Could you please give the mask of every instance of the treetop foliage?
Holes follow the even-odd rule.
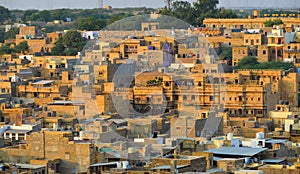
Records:
[[[238,64],[237,69],[274,69],[287,70],[293,68],[295,68],[293,64],[292,63],[288,63],[279,61],[275,61],[265,62],[259,63],[257,58],[252,56],[247,56],[243,58],[242,58]]]
[[[278,25],[283,24],[282,20],[280,19],[278,19],[272,20],[271,19],[264,22],[265,27],[273,27],[274,25]]]
[[[17,53],[23,53],[27,52],[29,48],[27,43],[28,42],[24,41],[22,42],[17,45],[16,45],[13,43],[9,43],[3,44],[0,48],[0,55],[6,54]]]
[[[63,37],[58,39],[55,43],[53,49],[52,47],[51,54],[54,55],[60,55],[73,56],[77,54],[79,51],[80,53],[86,44],[87,42],[88,41],[84,38],[83,38],[79,32],[74,30],[70,30],[72,31],[68,31]]]
[[[187,1],[177,1],[173,3],[173,6],[171,10],[169,10],[165,7],[161,12],[161,14],[175,17],[185,21],[194,26],[201,26],[205,18],[237,18],[237,16],[232,10],[228,10],[222,9],[217,8],[218,0],[198,0],[193,3],[193,4]]]

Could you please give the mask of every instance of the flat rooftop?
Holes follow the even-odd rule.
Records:
[[[262,152],[267,150],[267,148],[259,148],[241,147],[223,147],[219,148],[216,148],[207,150],[204,152],[211,152],[215,155],[224,155],[241,156],[246,156],[250,157],[258,154]]]
[[[268,164],[277,164],[281,163],[285,161],[285,159],[265,159],[261,161]]]
[[[23,134],[31,132],[33,130],[23,130],[13,129],[9,129],[4,131],[6,133],[25,133]]]
[[[41,165],[26,164],[16,164],[17,167],[23,169],[36,169],[45,168],[45,166]]]
[[[39,81],[31,84],[36,85],[41,85],[50,84],[56,82],[53,80],[43,80]]]
[[[153,170],[162,170],[171,169],[171,165],[165,165],[163,166],[158,166],[151,169]],[[179,165],[175,167],[177,167],[177,169],[179,169],[184,168],[190,166],[188,165]]]

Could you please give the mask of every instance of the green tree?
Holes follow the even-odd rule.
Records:
[[[5,29],[4,28],[0,28],[0,42],[3,43],[4,41],[5,33]]]
[[[220,9],[216,16],[218,18],[237,18],[238,17],[236,13],[233,11],[229,9]]]
[[[172,16],[178,18],[187,22],[195,26],[200,26],[203,24],[203,20],[206,18],[212,17],[225,18],[236,18],[237,16],[235,12],[231,10],[219,9],[217,8],[218,0],[198,0],[193,3],[193,6],[190,2],[184,1],[177,1],[173,3],[173,6],[171,10],[169,10],[165,7],[160,13],[164,15]]]
[[[88,18],[84,18],[79,21],[78,28],[80,30],[86,30],[91,31],[100,30],[106,26],[106,21],[101,19],[96,19],[93,17],[86,17]]]
[[[214,17],[218,14],[219,10],[217,7],[217,4],[220,2],[217,0],[197,0],[194,4],[195,12],[193,13],[197,14],[196,16],[196,20],[191,24],[196,25],[202,25],[203,21],[205,18]]]
[[[227,64],[231,65],[232,61],[232,47],[221,47],[221,49],[219,53],[219,58],[222,60],[227,60]]]
[[[0,48],[0,55],[7,54],[11,54],[12,50],[10,47],[10,44],[3,44]]]
[[[68,31],[62,38],[57,40],[55,43],[53,48],[51,52],[53,56],[54,55],[62,55],[73,56],[77,54],[79,52],[81,52],[87,42],[87,40],[81,36],[81,35],[78,31],[72,30],[70,31]]]
[[[35,20],[39,21],[43,21],[46,22],[53,21],[53,19],[50,12],[47,10],[42,10],[44,11],[40,11],[38,14],[38,19]]]
[[[63,43],[63,39],[61,38],[59,38],[54,44],[54,46],[51,50],[51,54],[54,55],[64,55],[64,53],[65,47]]]
[[[10,19],[11,15],[10,11],[6,8],[1,6],[0,7],[0,21],[1,23],[8,19]]]
[[[22,16],[22,20],[24,21],[28,21],[32,19],[30,18],[32,14],[36,13],[37,12],[39,11],[37,10],[26,10]]]
[[[54,10],[50,11],[51,15],[54,21],[55,20],[63,20],[65,21],[67,17],[69,17],[70,14],[67,12],[70,10],[64,9],[56,9],[58,10]]]
[[[273,27],[274,25],[278,25],[283,24],[282,20],[280,19],[278,19],[272,20],[271,19],[264,22],[265,27]]]
[[[239,61],[237,68],[238,69],[256,69],[256,68],[259,63],[257,58],[252,56],[247,56],[243,58]]]
[[[287,70],[293,68],[295,68],[293,64],[291,63],[284,62],[278,61],[269,61],[271,62],[266,62],[260,63],[257,67],[257,69],[276,69]]]
[[[186,1],[177,1],[173,3],[173,7],[171,12],[172,16],[173,16],[182,20],[189,23],[193,23],[195,21],[193,21],[195,17],[194,14],[194,9],[190,3]]]
[[[28,46],[27,41],[24,41],[20,43],[16,46],[15,45],[14,52],[19,53],[24,53],[28,51]]]
[[[232,47],[221,47],[221,52],[220,50],[219,56],[221,60],[231,60],[232,58]]]
[[[122,19],[123,19],[123,16],[118,14],[119,15],[114,15],[110,17],[107,21],[108,26],[109,25],[113,23]]]
[[[256,57],[248,56],[243,58],[242,58],[238,64],[237,69],[272,69],[287,70],[293,68],[295,68],[293,64],[291,63],[284,62],[278,61],[263,62],[261,63],[258,62]]]
[[[4,38],[5,40],[8,39],[15,39],[16,38],[16,34],[19,34],[19,28],[12,28],[4,34]]]

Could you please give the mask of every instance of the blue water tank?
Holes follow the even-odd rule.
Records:
[[[245,158],[245,164],[247,164],[247,165],[251,163],[251,159],[249,158]]]

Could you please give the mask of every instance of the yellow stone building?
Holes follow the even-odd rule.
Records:
[[[259,17],[257,18],[248,18],[228,19],[220,19],[210,18],[204,19],[203,24],[205,24],[206,27],[210,27],[217,28],[224,27],[232,29],[233,28],[239,28],[256,29],[260,29],[265,28],[264,22],[268,21],[269,20],[274,20],[279,18],[266,17],[262,18],[263,17]],[[279,17],[285,25],[287,27],[295,27],[299,25],[300,23],[300,15],[298,15],[297,18],[283,17]]]

